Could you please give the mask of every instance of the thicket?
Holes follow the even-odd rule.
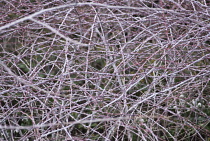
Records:
[[[206,0],[112,0],[108,1],[102,0],[89,1],[57,0],[0,0],[0,14],[1,18],[0,27],[0,140],[6,140],[10,141],[17,140],[43,140],[62,140],[89,141],[93,140],[118,141],[162,141],[191,141],[210,140],[210,61],[210,3]]]

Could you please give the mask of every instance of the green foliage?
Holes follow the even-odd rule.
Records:
[[[25,73],[29,72],[29,69],[26,64],[20,63],[22,64],[18,64],[18,67]]]
[[[99,58],[101,59],[96,59],[95,61],[91,63],[91,66],[99,70],[103,69],[104,68],[106,64],[106,60],[103,58]]]

